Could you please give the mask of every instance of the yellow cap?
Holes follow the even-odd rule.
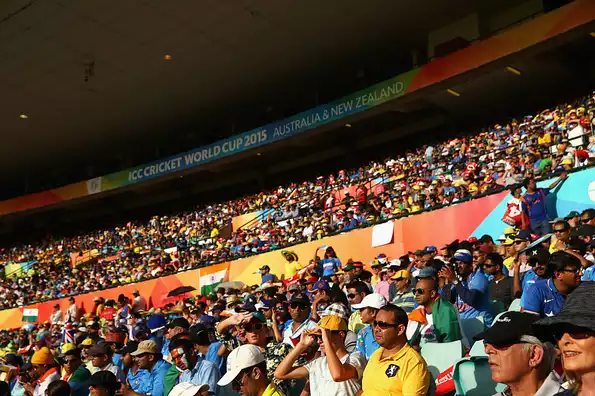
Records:
[[[75,349],[76,349],[76,346],[74,344],[70,343],[65,343],[61,348],[61,352],[62,354],[66,354],[66,353]]]
[[[511,227],[507,227],[504,231],[504,235],[509,235],[516,234],[516,233],[515,229]]]
[[[502,245],[507,246],[509,246],[513,244],[514,242],[514,240],[510,239],[507,238],[502,244]]]
[[[93,346],[94,344],[93,340],[89,338],[87,338],[81,342],[80,346],[84,347],[85,346]]]
[[[42,348],[34,353],[31,359],[31,364],[36,365],[52,365],[56,364],[56,361],[55,361],[51,352],[47,347],[42,347]]]
[[[318,323],[318,327],[333,331],[347,331],[348,329],[347,322],[342,318],[338,316],[334,315],[327,315],[321,319]]]
[[[399,270],[393,275],[391,279],[397,279],[402,278],[409,279],[410,275],[409,271],[405,270]]]

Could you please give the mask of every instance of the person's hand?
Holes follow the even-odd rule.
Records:
[[[239,313],[232,316],[231,317],[231,324],[234,325],[240,325],[248,322],[252,318],[252,314],[248,312],[243,312],[245,313]]]
[[[301,335],[299,344],[304,348],[308,348],[316,342],[316,330],[304,330]]]
[[[329,296],[325,294],[324,295],[320,294],[318,294],[315,298],[313,302],[313,306],[315,304],[317,305],[319,302],[323,301],[327,301],[329,298]]]
[[[456,277],[456,276],[453,269],[452,269],[450,265],[446,265],[442,267],[442,268],[439,272],[439,277],[442,277],[446,279],[449,283],[453,283],[455,281]]]
[[[34,387],[29,383],[23,383],[20,385],[22,385],[26,392],[33,396],[34,393]]]

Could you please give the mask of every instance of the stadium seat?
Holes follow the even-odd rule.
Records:
[[[492,395],[504,389],[505,385],[494,382],[491,377],[491,370],[486,356],[472,356],[460,360],[455,363],[453,371],[453,378],[457,396],[483,396]]]
[[[521,309],[521,299],[520,299],[516,298],[518,299],[513,300],[508,309],[510,311],[520,311]]]
[[[483,317],[476,317],[478,318],[466,319],[461,319],[461,325],[464,333],[469,342],[473,341],[474,336],[482,332],[485,328]]]
[[[469,352],[470,357],[471,356],[477,356],[479,357],[488,355],[485,352],[485,345],[483,341],[484,340],[479,340],[475,342],[474,343]]]
[[[437,378],[440,373],[452,366],[456,361],[462,357],[463,348],[460,340],[446,343],[427,343],[422,347],[421,352],[422,357],[424,358],[428,366],[428,369],[434,378]]]

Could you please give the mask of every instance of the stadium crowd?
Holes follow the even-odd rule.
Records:
[[[186,297],[161,309],[147,306],[147,298],[136,291],[130,296],[120,295],[116,302],[97,297],[93,308],[86,313],[73,296],[65,312],[57,304],[48,321],[0,332],[0,392],[17,396],[82,396],[149,395],[154,396],[241,395],[429,395],[464,394],[470,373],[457,374],[458,361],[476,366],[471,382],[481,384],[474,394],[521,395],[591,395],[595,387],[595,285],[592,281],[595,264],[595,208],[551,221],[552,232],[541,236],[511,227],[495,242],[489,235],[453,242],[440,248],[429,246],[396,259],[380,253],[369,266],[357,261],[343,265],[330,245],[313,265],[302,268],[290,282],[279,282],[266,266],[261,269],[262,284],[235,289],[218,287],[211,294]],[[442,377],[447,370],[435,370],[435,359],[450,359],[452,378]],[[478,369],[482,363],[489,371]]]
[[[65,238],[52,238],[23,246],[2,248],[0,258],[5,268],[8,263],[27,263],[22,270],[4,273],[5,279],[0,282],[0,308],[7,308],[101,289],[172,273],[183,270],[316,239],[388,219],[446,205],[506,187],[514,187],[531,178],[547,178],[551,174],[591,164],[595,155],[595,140],[591,134],[587,143],[577,147],[569,144],[569,135],[591,133],[595,104],[594,94],[502,125],[495,125],[480,133],[423,146],[400,157],[372,163],[359,168],[301,183],[281,186],[275,190],[170,216],[156,216],[145,222],[130,222],[114,228]],[[231,219],[235,216],[256,211],[264,211],[257,226],[245,227],[229,232]],[[509,222],[524,229],[530,224],[520,224],[525,217],[517,214]],[[75,260],[73,256],[84,256],[93,252],[93,260]],[[549,228],[546,221],[543,229],[534,223],[536,233],[543,233]],[[515,197],[520,198],[521,190],[517,189]]]

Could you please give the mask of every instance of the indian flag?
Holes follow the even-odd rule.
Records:
[[[221,283],[225,282],[228,278],[229,263],[223,263],[199,269],[199,274],[200,294],[204,296],[213,292],[218,288]]]
[[[23,314],[22,321],[24,322],[28,322],[33,323],[37,322],[38,318],[38,309],[36,308],[26,308],[23,310]]]

